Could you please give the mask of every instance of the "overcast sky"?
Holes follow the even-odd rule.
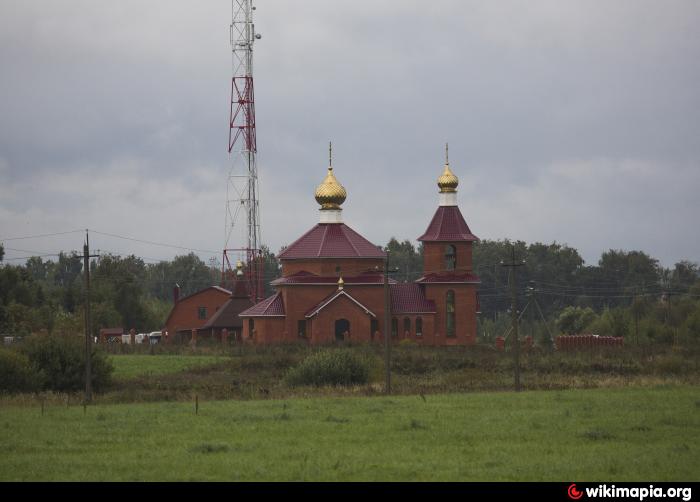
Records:
[[[578,249],[588,264],[595,264],[605,249],[644,250],[668,266],[681,259],[700,261],[700,4],[697,0],[465,1],[354,0],[314,1],[259,0],[256,5],[255,86],[263,242],[277,252],[319,221],[314,189],[326,174],[328,141],[333,140],[335,173],[348,192],[343,213],[345,222],[378,245],[393,237],[415,240],[426,229],[438,203],[436,180],[442,169],[445,141],[450,141],[450,165],[460,179],[458,201],[472,232],[481,238],[565,243]],[[231,60],[229,40],[230,1],[132,0],[0,0],[0,240],[83,228],[215,252],[218,259],[224,243],[228,124]],[[81,248],[80,233],[41,239],[4,240],[7,258]],[[134,253],[150,260],[169,258],[184,251],[92,234],[91,247],[119,253]],[[206,261],[213,253],[199,252]]]

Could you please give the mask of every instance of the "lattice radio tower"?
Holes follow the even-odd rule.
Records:
[[[253,44],[262,37],[255,32],[252,0],[232,0],[232,22],[230,26],[230,40],[232,47],[232,75],[228,150],[230,159],[230,169],[227,181],[225,240],[222,263],[222,285],[231,285],[234,276],[245,276],[250,298],[256,302],[263,298],[263,260],[260,248],[261,237],[260,232],[257,167],[256,160],[257,152],[253,76]],[[239,262],[232,267],[232,260]]]

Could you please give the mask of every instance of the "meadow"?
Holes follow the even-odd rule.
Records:
[[[0,410],[0,480],[91,480],[354,481],[369,480],[419,481],[514,481],[518,480],[579,481],[700,481],[700,395],[696,386],[661,386],[653,388],[630,388],[396,396],[209,401],[199,400],[198,411],[192,402],[169,402],[83,406],[47,403],[42,414],[40,405],[5,405]]]
[[[257,347],[232,347],[224,350],[219,346],[193,348],[177,347],[158,347],[152,356],[150,352],[111,355],[110,360],[115,368],[113,385],[96,397],[98,404],[163,401],[191,401],[195,395],[207,400],[285,399],[298,397],[343,396],[380,396],[384,389],[383,348],[374,346],[356,346],[340,348],[317,348],[301,346]],[[525,390],[553,390],[671,385],[700,385],[700,351],[687,349],[625,347],[621,350],[593,350],[570,353],[533,350],[523,354],[521,360],[521,380]],[[392,349],[392,395],[404,395],[504,391],[513,390],[513,359],[510,353],[499,352],[489,347],[431,347],[397,346]],[[366,358],[370,365],[370,380],[367,385],[346,387],[290,387],[284,382],[287,372],[317,350],[349,350]],[[0,397],[0,403],[16,400]],[[55,396],[47,395],[46,400],[56,400]]]
[[[126,355],[114,356],[109,359],[113,363],[115,370],[112,377],[116,380],[126,380],[138,377],[149,377],[162,375],[211,366],[227,359],[223,356],[209,355],[191,355],[187,356],[179,355],[161,355],[154,357],[150,355],[138,354]]]

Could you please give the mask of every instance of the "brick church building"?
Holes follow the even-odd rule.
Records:
[[[316,190],[315,197],[320,206],[320,221],[278,255],[282,268],[282,277],[271,282],[276,293],[239,314],[243,321],[243,339],[260,344],[302,341],[319,344],[341,341],[363,342],[382,341],[385,315],[384,270],[387,254],[378,246],[374,245],[343,222],[341,206],[347,197],[346,189],[336,180],[331,165],[326,177]],[[471,232],[457,205],[458,178],[453,174],[446,159],[443,173],[438,177],[439,205],[424,234],[417,239],[423,243],[423,275],[413,283],[401,283],[389,278],[391,333],[392,341],[407,339],[426,345],[467,345],[476,343],[477,287],[480,281],[472,269],[472,243],[479,239]]]

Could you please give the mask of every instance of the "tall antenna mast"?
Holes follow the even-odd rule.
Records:
[[[260,231],[257,166],[256,161],[257,152],[253,78],[253,46],[256,39],[260,39],[261,35],[255,33],[252,0],[232,0],[232,22],[230,26],[230,40],[232,47],[232,76],[228,148],[230,160],[230,169],[227,181],[225,240],[222,264],[222,285],[229,284],[235,275],[231,262],[237,261],[234,255],[245,261],[245,272],[250,298],[256,302],[264,297],[263,278],[263,260],[260,248]]]

